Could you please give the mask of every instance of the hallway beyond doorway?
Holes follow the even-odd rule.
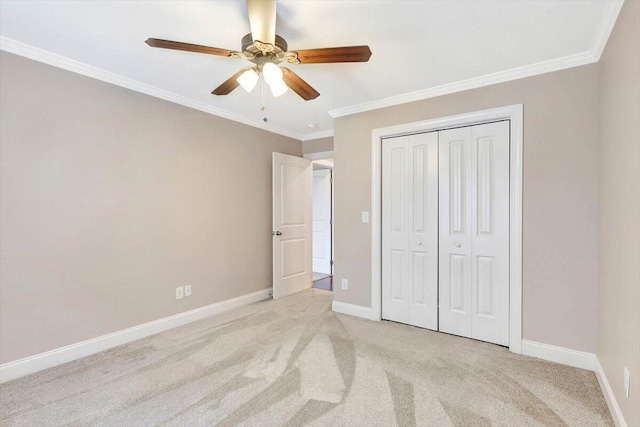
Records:
[[[333,291],[333,278],[332,276],[328,276],[318,280],[314,280],[312,287],[316,289],[320,289],[329,291]]]

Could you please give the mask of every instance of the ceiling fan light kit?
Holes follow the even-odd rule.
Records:
[[[268,62],[263,65],[262,70],[265,81],[269,84],[273,84],[279,82],[277,81],[282,81],[283,72],[278,66],[271,62]]]
[[[146,39],[146,43],[152,47],[179,50],[209,54],[237,59],[245,59],[255,64],[255,66],[241,70],[217,87],[211,94],[220,96],[227,95],[239,86],[250,93],[255,87],[260,77],[269,85],[272,95],[278,97],[290,89],[306,101],[317,98],[320,94],[310,85],[290,69],[277,66],[283,62],[294,65],[301,64],[324,63],[367,62],[371,55],[371,51],[367,45],[287,51],[288,45],[285,39],[276,34],[276,0],[246,0],[250,24],[251,33],[244,36],[241,42],[242,52],[153,38]]]
[[[284,94],[288,90],[288,86],[285,84],[283,80],[280,80],[273,83],[269,84],[271,92],[274,97],[278,97]]]
[[[250,94],[254,88],[259,80],[259,76],[253,68],[250,68],[245,71],[236,79],[242,88]]]

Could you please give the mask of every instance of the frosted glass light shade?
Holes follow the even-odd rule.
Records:
[[[282,82],[283,72],[278,66],[273,63],[269,62],[263,65],[262,71],[263,77],[266,82],[270,85],[278,82]]]
[[[258,74],[252,69],[248,69],[243,73],[236,79],[243,89],[249,93],[253,90],[256,85],[259,78]]]
[[[269,83],[270,89],[271,91],[273,96],[276,97],[283,95],[288,89],[287,85],[285,84],[283,80],[279,80],[275,82],[270,84]]]

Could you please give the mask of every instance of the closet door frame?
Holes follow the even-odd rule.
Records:
[[[371,309],[362,312],[362,316],[372,320],[382,320],[382,250],[381,246],[382,188],[381,176],[382,158],[382,139],[391,137],[442,130],[464,126],[470,126],[502,120],[510,120],[510,153],[509,228],[509,270],[509,348],[511,352],[522,354],[522,201],[523,167],[523,103],[514,105],[399,125],[372,130],[372,203],[371,207],[372,251]]]

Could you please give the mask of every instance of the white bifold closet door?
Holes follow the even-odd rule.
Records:
[[[438,328],[438,138],[437,131],[422,134],[383,139],[382,197],[382,236],[383,263],[382,270],[382,318],[435,330]]]
[[[439,131],[439,326],[441,331],[503,345],[509,345],[509,121],[502,121],[489,124]]]

